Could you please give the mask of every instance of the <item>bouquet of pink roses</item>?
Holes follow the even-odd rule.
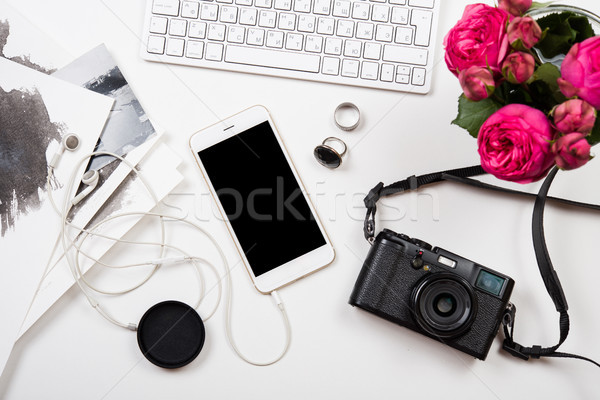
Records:
[[[500,0],[496,8],[481,3],[467,6],[462,17],[444,38],[445,60],[450,71],[457,76],[464,93],[460,96],[458,116],[453,123],[464,128],[477,139],[482,168],[500,179],[522,183],[529,183],[543,178],[554,165],[566,170],[580,167],[591,159],[590,147],[600,141],[600,123],[595,118],[600,105],[600,36],[596,36],[587,17],[568,12],[552,13],[536,20],[526,14],[536,7],[544,7],[536,3],[532,8],[532,0]],[[560,67],[546,60],[554,60],[561,54],[565,55]]]

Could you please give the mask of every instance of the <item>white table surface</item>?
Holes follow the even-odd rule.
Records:
[[[184,182],[168,199],[173,211],[198,219],[222,244],[231,264],[234,283],[234,331],[241,347],[253,358],[267,359],[277,354],[283,344],[283,328],[270,298],[254,291],[222,223],[211,216],[206,189],[186,145],[193,132],[254,104],[263,104],[270,110],[335,247],[338,256],[331,266],[280,291],[293,326],[292,348],[283,360],[274,366],[260,368],[248,365],[234,355],[225,337],[223,306],[208,322],[205,348],[192,364],[177,370],[163,370],[147,362],[138,350],[135,333],[111,325],[94,312],[77,288],[70,289],[17,343],[0,381],[0,399],[133,399],[194,398],[216,399],[435,398],[463,399],[598,398],[600,370],[582,361],[550,359],[525,362],[501,352],[501,334],[494,342],[485,363],[348,305],[348,298],[369,246],[362,237],[363,195],[379,181],[390,183],[410,175],[477,164],[476,141],[450,122],[455,116],[459,84],[443,64],[442,39],[470,0],[445,1],[442,6],[432,93],[424,96],[151,63],[140,60],[139,51],[145,0],[27,0],[13,3],[75,57],[104,41],[150,116],[167,132],[166,141],[183,159]],[[509,275],[517,282],[511,299],[518,307],[516,338],[522,344],[554,345],[558,339],[558,316],[538,274],[530,234],[532,202],[446,183],[384,201],[391,207],[379,215],[378,228],[386,227],[420,238]],[[561,349],[600,359],[598,296],[600,269],[597,253],[600,230],[600,214],[549,205],[546,218],[547,242],[570,305],[571,333]],[[106,300],[106,307],[123,318],[136,322],[150,305],[167,298],[192,299],[197,293],[190,267],[178,266],[160,275],[140,293]],[[551,194],[600,203],[600,161],[593,160],[581,170],[558,174]],[[315,163],[311,150],[327,136],[339,136],[351,147],[342,169],[330,171]],[[342,101],[354,101],[362,110],[363,121],[357,130],[346,134],[333,126],[332,111]],[[197,238],[185,229],[171,227],[172,240],[195,254],[204,254]],[[600,4],[592,0],[566,1],[600,14]],[[110,255],[114,262],[131,255],[124,249]],[[99,279],[116,284],[104,275]]]

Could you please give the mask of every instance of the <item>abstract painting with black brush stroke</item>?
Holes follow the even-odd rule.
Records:
[[[52,141],[60,141],[64,127],[57,123],[51,122],[46,106],[40,93],[36,90],[14,89],[7,92],[0,87],[0,236],[4,236],[8,228],[13,228],[18,217],[39,208],[41,200],[40,195],[45,189],[47,178],[47,169],[46,150]]]

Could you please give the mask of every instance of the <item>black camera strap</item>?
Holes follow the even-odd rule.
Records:
[[[549,347],[544,347],[537,345],[526,347],[519,344],[513,340],[513,336],[516,308],[510,303],[506,310],[503,319],[503,328],[505,337],[502,348],[516,357],[526,360],[530,358],[553,357],[581,359],[593,363],[600,368],[600,364],[588,358],[568,353],[557,352],[557,350],[567,338],[569,329],[568,305],[559,279],[553,267],[546,245],[543,224],[543,219],[545,204],[548,199],[572,206],[582,207],[596,210],[600,210],[600,205],[579,202],[548,196],[550,186],[559,170],[555,167],[551,170],[542,185],[537,195],[531,193],[519,191],[488,184],[471,178],[471,177],[486,174],[482,167],[478,165],[474,166],[444,171],[417,176],[412,176],[404,180],[385,186],[381,182],[370,191],[364,200],[367,211],[363,228],[365,237],[370,243],[374,242],[376,205],[379,198],[410,190],[415,190],[424,185],[447,180],[498,192],[521,195],[535,198],[532,221],[532,232],[534,249],[539,269],[547,291],[552,299],[560,315],[559,319],[560,339],[556,345]]]

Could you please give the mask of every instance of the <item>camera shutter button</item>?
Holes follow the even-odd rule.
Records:
[[[420,269],[424,266],[424,262],[422,258],[423,252],[421,251],[419,251],[415,257],[411,260],[411,266],[415,269]]]

